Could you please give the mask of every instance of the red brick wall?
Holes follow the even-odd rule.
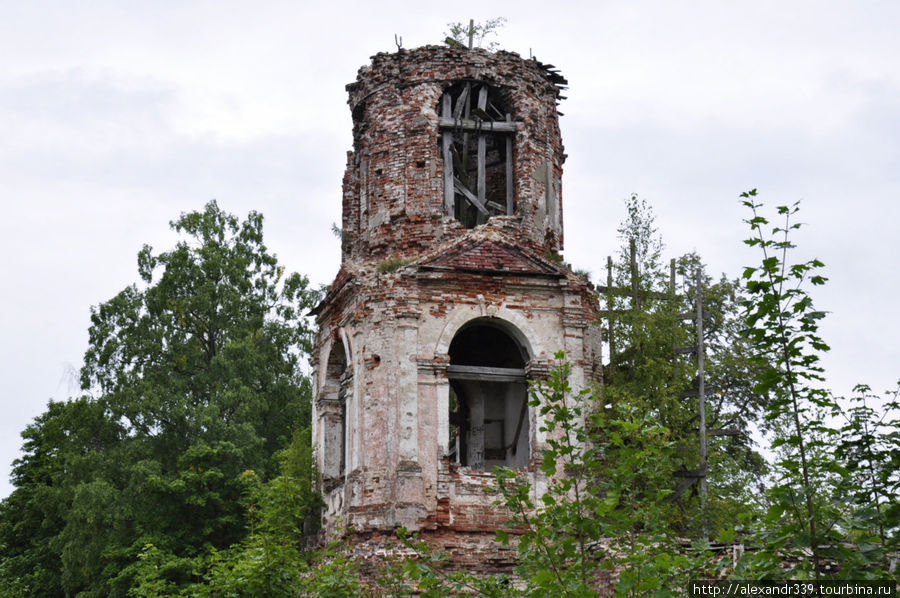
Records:
[[[413,257],[434,243],[463,232],[458,223],[443,218],[443,171],[438,128],[438,105],[444,89],[461,80],[485,81],[507,92],[515,120],[521,123],[515,136],[513,156],[515,209],[520,235],[547,251],[562,248],[562,228],[548,225],[542,205],[545,190],[543,163],[550,161],[557,192],[564,159],[557,114],[561,77],[553,74],[537,61],[523,59],[515,53],[460,50],[436,46],[375,55],[371,64],[360,69],[356,82],[347,86],[353,119],[354,150],[349,154],[344,183],[343,229],[344,233],[344,258],[366,259],[390,256]],[[555,198],[561,224],[561,200],[558,191]]]

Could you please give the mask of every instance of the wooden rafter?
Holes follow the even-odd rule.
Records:
[[[488,121],[477,119],[456,119],[452,117],[441,116],[439,119],[439,125],[441,129],[453,129],[480,133],[484,132],[493,133],[515,133],[517,126],[521,124],[519,121]]]
[[[482,215],[487,216],[490,215],[483,202],[467,188],[465,186],[458,177],[454,177],[454,186],[455,190],[462,194]]]
[[[492,101],[487,84],[466,82],[455,99],[449,91],[443,94],[439,119],[439,129],[441,133],[441,148],[444,165],[443,179],[444,197],[444,210],[447,215],[460,214],[456,196],[457,192],[478,211],[474,215],[474,225],[483,224],[492,213],[512,215],[514,211],[513,147],[513,135],[521,122],[513,121],[510,114],[502,112]],[[506,197],[487,199],[487,172],[489,168],[501,167],[505,169]],[[502,134],[502,138],[494,140],[491,144],[501,144],[500,149],[505,151],[505,159],[487,164],[487,135]],[[471,152],[475,153],[473,169],[469,167]],[[475,136],[474,145],[470,145],[471,135]],[[497,121],[489,113],[496,114]]]
[[[450,364],[447,369],[447,378],[453,380],[469,380],[503,382],[525,382],[525,370],[522,368],[512,368],[462,365]]]
[[[485,135],[479,134],[477,140],[477,196],[480,204],[483,206],[486,200],[486,170],[485,166],[486,154],[486,140]],[[483,113],[486,106],[487,98],[487,88],[482,86],[479,91],[478,102],[478,110]],[[476,220],[477,224],[483,224],[487,219],[488,213],[486,209],[480,210]]]

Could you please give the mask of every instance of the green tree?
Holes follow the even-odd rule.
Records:
[[[293,425],[309,418],[309,402],[301,400],[303,383],[298,368],[300,352],[309,348],[311,330],[303,315],[317,299],[306,278],[296,274],[284,277],[284,270],[262,242],[262,216],[252,211],[244,222],[222,211],[211,201],[202,212],[184,213],[171,227],[187,237],[174,250],[155,255],[148,245],[138,254],[138,266],[144,289],[132,284],[111,300],[92,310],[89,345],[81,375],[83,388],[94,390],[115,418],[123,418],[134,435],[147,439],[171,467],[195,441],[237,441],[241,447],[256,446],[257,453],[271,455],[289,439]]]
[[[777,452],[765,516],[755,523],[755,541],[758,547],[742,560],[737,575],[822,579],[828,576],[823,566],[829,562],[840,566],[839,579],[862,579],[888,576],[887,553],[897,546],[898,513],[896,495],[898,484],[893,455],[900,452],[895,401],[888,401],[879,414],[866,403],[867,387],[857,388],[858,395],[846,407],[824,387],[824,375],[819,356],[830,349],[818,334],[818,323],[826,314],[816,309],[806,287],[825,284],[826,279],[820,272],[823,264],[816,259],[800,262],[791,261],[792,235],[801,225],[795,221],[799,204],[775,208],[782,223],[771,224],[763,214],[755,189],[741,195],[743,203],[752,213],[747,221],[754,235],[745,242],[761,251],[761,265],[746,268],[743,275],[749,295],[745,308],[746,331],[763,371],[757,382],[757,391],[769,395],[765,416],[774,437],[772,448]],[[830,423],[829,416],[842,416],[846,424],[839,428]]]
[[[674,475],[686,475],[701,469],[698,430],[698,391],[697,332],[694,317],[697,292],[702,293],[705,357],[706,417],[707,429],[728,429],[730,436],[709,437],[709,492],[706,508],[702,508],[697,484],[670,497],[678,507],[668,522],[688,538],[705,531],[714,536],[733,534],[735,519],[746,516],[745,507],[766,465],[752,444],[749,431],[764,406],[766,396],[755,391],[752,381],[760,367],[752,361],[748,341],[742,337],[741,290],[739,282],[722,275],[717,281],[710,277],[699,255],[689,253],[674,260],[674,270],[663,261],[664,244],[655,225],[655,217],[649,204],[635,195],[626,200],[627,215],[618,230],[621,243],[605,301],[607,322],[604,328],[611,331],[609,365],[604,369],[603,402],[620,409],[623,417],[633,409],[653,415],[668,431]],[[671,478],[670,487],[676,489],[676,477]]]
[[[288,444],[296,430],[310,424],[310,385],[300,370],[302,354],[309,347],[311,328],[303,316],[317,299],[304,276],[287,275],[262,242],[262,216],[251,212],[243,222],[209,202],[201,212],[185,213],[171,225],[183,238],[171,251],[156,254],[146,245],[137,258],[141,281],[92,310],[89,342],[80,379],[90,398],[55,407],[27,430],[25,450],[13,495],[4,504],[0,543],[19,560],[1,572],[30,569],[36,572],[26,588],[31,595],[125,596],[141,564],[137,557],[149,544],[165,557],[167,581],[179,586],[192,581],[194,559],[239,542],[247,533],[247,519],[240,500],[247,490],[249,469],[265,482],[278,471],[277,451]],[[79,432],[70,439],[56,432],[60,418],[89,414],[104,443]],[[13,524],[25,512],[40,512],[51,507],[54,518],[26,529]],[[24,542],[39,541],[39,551],[22,548]]]
[[[249,534],[242,542],[219,554],[208,571],[203,589],[210,596],[225,594],[237,596],[293,596],[308,578],[310,553],[308,543],[318,529],[320,500],[317,493],[310,430],[306,429],[296,435],[290,446],[280,454],[281,474],[264,484],[251,472],[244,473],[252,480],[243,502],[249,513]]]
[[[599,456],[589,449],[585,416],[591,405],[589,388],[574,395],[568,381],[570,366],[562,362],[551,371],[547,382],[533,384],[528,405],[538,410],[543,420],[541,431],[547,433],[547,447],[541,452],[541,472],[549,481],[545,492],[537,502],[532,497],[532,484],[516,470],[500,467],[495,473],[502,502],[514,515],[508,527],[522,528],[517,538],[519,555],[518,574],[529,583],[529,595],[543,595],[555,591],[567,596],[594,596],[595,574],[601,564],[591,547],[604,537],[603,515],[612,509],[611,496],[595,486]],[[498,537],[504,542],[509,541],[509,535],[502,531]],[[562,360],[565,354],[557,353],[556,358]]]
[[[747,334],[752,340],[761,359],[773,357],[774,361],[758,382],[759,391],[772,394],[766,418],[775,425],[777,436],[772,448],[784,447],[779,462],[777,484],[770,494],[777,499],[769,513],[769,521],[774,523],[786,511],[794,526],[796,549],[809,548],[812,558],[799,560],[801,564],[810,563],[808,571],[816,580],[820,577],[821,551],[821,530],[816,487],[817,477],[815,454],[821,446],[821,438],[813,439],[811,427],[822,417],[819,410],[828,406],[827,392],[821,388],[822,369],[819,365],[819,353],[830,349],[818,335],[818,322],[825,314],[814,309],[811,299],[801,284],[807,280],[814,285],[823,285],[826,279],[816,271],[824,265],[816,259],[792,265],[787,258],[789,250],[793,248],[789,233],[801,226],[791,221],[798,208],[779,207],[777,212],[785,217],[784,227],[774,226],[770,235],[765,228],[770,222],[757,211],[762,205],[754,201],[754,190],[741,196],[753,215],[748,222],[755,236],[745,242],[760,249],[763,257],[761,268],[745,268],[744,276],[751,298],[747,303]]]
[[[900,548],[900,449],[900,386],[880,397],[874,394],[868,385],[856,385],[850,398],[836,401],[832,414],[842,423],[837,442],[833,444],[835,461],[845,464],[846,471],[837,490],[853,509],[857,526],[865,529],[867,538],[874,539],[881,557]]]
[[[465,573],[443,571],[445,556],[412,539],[405,542],[421,556],[387,572],[384,587],[433,597],[469,593],[490,596],[594,596],[606,579],[617,596],[678,596],[689,580],[717,576],[731,564],[711,554],[705,533],[683,522],[689,516],[703,515],[695,501],[672,501],[674,471],[696,464],[695,405],[686,405],[681,393],[690,387],[697,370],[676,350],[691,337],[680,316],[703,291],[711,398],[709,406],[712,421],[744,431],[762,413],[762,426],[773,434],[778,458],[768,479],[759,476],[767,470],[747,437],[728,437],[711,452],[711,463],[722,473],[709,475],[717,491],[710,493],[713,530],[722,540],[734,539],[734,522],[750,522],[749,548],[733,574],[742,579],[815,576],[826,561],[839,566],[840,579],[874,579],[888,577],[888,555],[898,547],[900,423],[896,390],[881,401],[862,386],[846,401],[820,389],[821,373],[815,353],[827,349],[817,334],[816,323],[821,317],[803,289],[803,282],[823,283],[817,260],[791,266],[784,257],[792,246],[786,236],[772,240],[760,231],[759,244],[768,251],[759,270],[747,269],[747,295],[725,276],[716,282],[706,276],[673,292],[660,265],[661,244],[653,240],[652,212],[635,202],[623,227],[626,250],[615,324],[621,351],[615,355],[603,386],[574,393],[568,384],[568,365],[561,361],[546,381],[533,384],[530,405],[541,412],[548,441],[539,461],[547,482],[539,495],[520,470],[496,470],[498,501],[513,514],[508,530],[498,533],[499,540],[517,544],[520,586],[501,576],[482,578]],[[675,271],[685,277],[703,266],[696,255],[680,257]],[[330,568],[327,576],[351,575],[352,569]],[[764,480],[771,484],[763,497],[752,496]],[[786,235],[797,227],[789,222],[774,233]],[[754,231],[768,223],[754,214]],[[841,418],[842,427],[826,421],[828,415]],[[780,208],[782,215],[793,216],[793,208]],[[746,306],[744,315],[735,310],[740,301]]]
[[[62,535],[70,516],[76,489],[102,471],[104,477],[114,470],[125,433],[122,426],[108,418],[102,406],[89,398],[81,397],[68,402],[50,402],[46,411],[23,431],[23,456],[14,463],[12,478],[14,490],[0,505],[0,548],[2,555],[0,570],[1,590],[6,586],[4,596],[57,596],[65,594],[61,572],[64,568],[62,558],[66,545]]]
[[[673,286],[662,258],[663,248],[649,205],[634,195],[626,203],[628,215],[619,229],[622,244],[607,305],[617,349],[605,371],[603,385],[573,393],[568,384],[568,365],[562,361],[546,380],[533,385],[530,406],[540,411],[549,440],[540,457],[541,468],[548,481],[540,496],[521,472],[504,469],[496,471],[500,501],[513,513],[510,533],[500,533],[501,540],[515,541],[519,551],[517,572],[527,584],[525,595],[595,596],[601,581],[613,569],[612,587],[618,595],[679,595],[690,577],[710,576],[713,571],[702,523],[706,520],[715,536],[733,534],[736,516],[749,517],[747,479],[762,470],[763,462],[745,435],[722,438],[712,445],[716,470],[707,513],[702,512],[697,493],[676,498],[677,472],[698,469],[697,398],[689,396],[697,378],[697,359],[683,349],[696,346],[696,332],[683,314],[692,313],[697,290],[695,272],[703,266],[696,254],[677,259],[675,275],[688,282]],[[709,406],[709,425],[746,430],[764,401],[743,377],[755,367],[750,361],[748,344],[740,337],[740,288],[724,276],[716,282],[703,273],[700,288],[709,319],[705,320],[710,386],[716,389]],[[509,589],[492,594],[493,585],[466,578],[465,583],[486,595],[508,595]],[[448,589],[462,580],[425,576],[433,586]],[[419,570],[434,558],[417,562]]]
[[[528,583],[524,595],[597,596],[605,584],[618,596],[683,596],[688,579],[709,576],[713,570],[711,555],[702,540],[687,548],[677,529],[670,524],[676,507],[669,499],[676,460],[672,433],[660,422],[658,410],[649,410],[624,400],[610,404],[603,388],[584,389],[575,394],[568,383],[569,365],[561,360],[546,380],[533,384],[530,404],[540,411],[549,442],[541,454],[541,471],[547,478],[546,490],[534,500],[532,486],[520,472],[501,468],[495,472],[501,501],[514,515],[509,526],[514,531],[519,554],[516,572]],[[499,533],[501,541],[508,541],[513,534]]]
[[[213,550],[194,559],[185,559],[151,544],[145,545],[140,555],[135,575],[136,582],[129,592],[130,596],[147,598],[174,594],[197,597],[232,596],[297,596],[309,588],[320,589],[333,584],[347,588],[356,587],[358,583],[348,561],[339,566],[313,562],[318,555],[309,546],[318,529],[321,500],[317,492],[310,433],[308,428],[295,434],[291,444],[278,454],[280,474],[264,483],[255,472],[248,470],[241,474],[245,489],[241,503],[247,513],[248,533],[241,541],[223,550]],[[185,584],[184,569],[194,572],[195,577]],[[326,575],[329,566],[334,570]]]

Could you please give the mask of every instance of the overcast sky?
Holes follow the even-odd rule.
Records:
[[[329,227],[340,220],[341,176],[352,137],[344,87],[375,52],[395,51],[394,33],[407,48],[441,41],[448,22],[506,16],[498,41],[506,49],[556,65],[571,82],[561,124],[568,157],[563,178],[566,259],[578,267],[602,274],[606,255],[616,251],[625,198],[635,192],[653,204],[669,258],[696,249],[713,271],[736,275],[759,257],[739,242],[747,233],[737,195],[754,186],[771,206],[802,200],[802,218],[809,226],[796,238],[803,255],[825,261],[830,282],[813,294],[818,307],[831,312],[821,331],[833,349],[825,361],[830,385],[838,395],[863,381],[882,391],[893,387],[900,374],[899,325],[896,317],[900,157],[900,3],[889,1],[734,1],[454,2],[450,13],[435,2],[242,2],[185,0],[148,2],[0,0],[0,402],[0,497],[9,494],[8,472],[21,444],[20,431],[53,400],[62,400],[78,392],[76,377],[86,345],[90,309],[137,279],[136,254],[145,242],[162,251],[174,243],[167,222],[215,198],[223,209],[244,216],[250,209],[264,213],[267,243],[289,270],[305,273],[316,283],[329,283],[339,265],[339,246]]]

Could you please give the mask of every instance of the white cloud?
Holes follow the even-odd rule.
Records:
[[[0,6],[0,55],[10,57],[0,71],[0,251],[3,261],[0,360],[4,410],[2,460],[9,463],[19,444],[17,434],[51,397],[62,399],[70,393],[64,377],[85,350],[88,306],[107,299],[135,278],[135,253],[145,241],[163,249],[173,241],[166,222],[214,197],[224,209],[240,214],[254,208],[266,214],[267,242],[289,269],[310,273],[316,282],[328,282],[338,268],[339,248],[328,227],[340,220],[341,178],[351,127],[344,86],[376,51],[394,51],[394,33],[403,35],[405,48],[440,41],[446,22],[502,16],[510,19],[498,38],[505,47],[558,65],[570,82],[562,126],[569,159],[564,180],[567,258],[599,275],[607,254],[614,252],[623,199],[634,191],[653,202],[672,254],[698,249],[714,269],[731,271],[756,257],[739,244],[744,232],[736,194],[756,185],[771,204],[805,198],[803,215],[811,223],[800,247],[827,262],[832,282],[821,295],[822,307],[834,311],[823,330],[835,348],[829,362],[836,387],[867,379],[878,389],[896,379],[898,321],[892,309],[898,283],[893,275],[900,186],[900,74],[895,64],[900,48],[895,31],[900,5],[892,2],[755,1],[674,3],[661,0],[582,2],[462,2],[451,11],[397,0],[374,4],[210,1],[123,3],[103,0],[82,6],[48,0]]]

